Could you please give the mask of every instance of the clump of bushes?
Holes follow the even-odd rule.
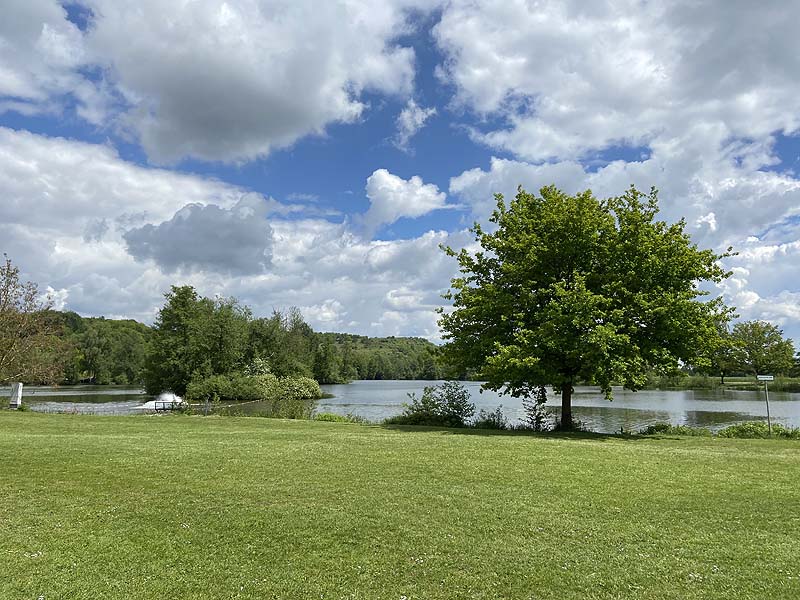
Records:
[[[770,438],[768,424],[760,421],[758,422],[752,422],[742,423],[724,428],[717,433],[718,437],[731,438]],[[787,428],[779,424],[772,424],[772,437],[800,440],[800,428]]]
[[[492,412],[481,410],[472,425],[472,427],[479,429],[507,430],[511,428],[509,423],[502,409],[502,405],[500,405]]]
[[[232,374],[230,375],[217,375],[193,381],[188,385],[185,399],[190,403],[246,402],[255,400],[263,404],[257,413],[263,416],[290,418],[310,418],[318,399],[322,397],[322,392],[317,381],[307,377],[277,377],[271,374],[254,375]]]
[[[665,435],[698,436],[706,437],[711,436],[712,432],[708,428],[696,427],[698,428],[682,425],[673,425],[669,423],[661,422],[647,426],[639,431],[639,435],[656,435],[660,434]]]
[[[386,419],[384,424],[401,425],[420,425],[450,427],[466,427],[469,421],[475,412],[475,406],[470,400],[469,391],[456,381],[449,381],[439,386],[425,386],[421,397],[417,397],[414,393],[408,395],[412,403],[405,405],[404,412],[400,415]]]
[[[364,417],[350,413],[346,415],[342,415],[334,413],[318,413],[313,416],[313,420],[317,421],[345,423],[369,424],[370,421]]]
[[[733,425],[716,432],[717,436],[724,438],[744,438],[749,439],[770,437],[768,425],[762,421],[755,421]],[[657,423],[640,430],[639,435],[659,435],[703,436],[708,437],[714,435],[709,429],[700,427],[693,427],[682,425],[672,425],[668,423]],[[800,439],[800,428],[787,428],[779,424],[772,424],[772,437],[788,439]]]

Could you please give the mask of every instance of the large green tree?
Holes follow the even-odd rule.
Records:
[[[170,391],[183,395],[191,379],[230,373],[244,366],[245,354],[251,316],[249,309],[240,305],[233,299],[212,299],[200,297],[192,286],[173,287],[165,296],[167,301],[160,310],[155,322],[145,363],[145,387],[148,393]]]
[[[731,351],[732,359],[738,370],[752,375],[765,374],[786,374],[791,372],[794,366],[794,347],[791,339],[784,339],[782,330],[773,324],[763,321],[748,321],[734,324],[731,336],[733,342]]]
[[[521,189],[508,207],[500,194],[487,231],[477,223],[473,229],[479,251],[444,249],[459,262],[461,276],[454,279],[445,298],[453,301],[453,311],[443,311],[440,320],[449,360],[460,368],[476,370],[486,387],[518,397],[530,397],[541,385],[550,384],[560,393],[562,426],[572,426],[572,394],[575,383],[582,381],[597,383],[610,399],[612,381],[636,391],[645,383],[647,370],[673,371],[683,362],[706,366],[719,343],[719,323],[727,320],[730,312],[719,298],[702,300],[701,281],[719,282],[728,275],[717,261],[723,256],[696,247],[686,233],[684,220],[672,225],[658,219],[657,191],[644,194],[632,187],[621,196],[600,201],[589,191],[571,196],[551,186],[541,189],[539,197]]]

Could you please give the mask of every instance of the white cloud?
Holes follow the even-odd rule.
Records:
[[[442,303],[440,295],[457,269],[455,262],[438,249],[442,242],[459,247],[469,239],[463,233],[429,232],[413,239],[374,242],[355,234],[348,226],[286,210],[273,200],[215,180],[129,164],[108,147],[0,129],[0,219],[4,223],[0,246],[24,272],[24,278],[38,282],[43,290],[51,289],[60,306],[84,314],[152,320],[170,285],[194,285],[202,295],[232,295],[253,308],[254,314],[268,316],[274,308],[300,307],[314,328],[374,335],[416,335],[439,339],[434,307]]]
[[[422,216],[436,210],[455,207],[446,203],[446,194],[440,191],[436,185],[423,183],[420,177],[414,176],[407,180],[401,178],[384,169],[378,169],[368,177],[366,185],[366,194],[370,201],[370,207],[363,217],[363,222],[368,234],[373,235],[381,226],[393,223],[402,217],[413,218]]]
[[[84,59],[81,31],[67,20],[64,8],[56,0],[23,0],[3,8],[0,24],[0,112],[14,110],[23,114],[34,114],[38,112],[57,110],[57,104],[53,97],[79,89],[85,93],[89,86],[77,72]]]
[[[409,99],[406,105],[397,118],[396,122],[397,132],[393,142],[397,148],[406,152],[410,152],[409,142],[414,135],[424,126],[428,119],[435,115],[437,111],[435,107],[424,108],[416,104],[413,99]]]
[[[411,93],[414,76],[414,50],[394,43],[395,36],[409,29],[404,1],[378,4],[344,1],[287,0],[226,2],[219,0],[203,0],[186,4],[146,0],[132,4],[101,0],[91,0],[96,17],[86,43],[94,60],[107,68],[130,107],[123,122],[138,135],[151,160],[169,163],[187,155],[207,160],[245,160],[268,154],[272,149],[289,145],[304,135],[322,134],[329,123],[357,121],[366,107],[360,98],[363,90],[402,95]]]
[[[372,4],[348,0],[243,0],[233,3],[222,0],[198,0],[190,3],[147,0],[131,3],[108,0],[81,0],[80,4],[92,14],[85,33],[68,20],[65,9],[55,0],[11,0],[0,21],[0,112],[12,110],[25,114],[64,110],[67,94],[75,100],[77,115],[91,123],[136,136],[154,163],[172,163],[185,157],[232,162],[250,160],[291,144],[306,135],[323,135],[328,124],[357,122],[368,107],[362,99],[363,91],[405,97],[413,91],[415,57],[413,48],[400,45],[394,40],[412,30],[411,13],[432,8],[426,0],[397,0]]]
[[[253,194],[243,197],[233,208],[227,209],[214,205],[189,204],[178,211],[172,218],[157,225],[150,224],[126,231],[123,235],[129,253],[139,260],[153,259],[163,271],[171,273],[179,269],[209,270],[214,272],[243,275],[263,272],[270,263],[272,252],[272,232],[267,222],[268,205],[263,197]]]
[[[655,185],[659,190],[661,217],[671,222],[686,217],[688,230],[696,244],[722,252],[731,244],[740,254],[725,261],[727,266],[736,268],[735,275],[722,286],[727,302],[738,307],[741,317],[747,319],[765,318],[783,324],[793,336],[800,336],[800,323],[790,320],[792,302],[800,276],[800,181],[789,174],[758,170],[769,161],[769,156],[752,147],[729,143],[718,137],[718,130],[700,128],[675,143],[654,143],[652,155],[645,160],[634,162],[615,161],[593,172],[575,161],[538,164],[494,158],[487,170],[473,168],[451,179],[449,193],[471,205],[474,218],[485,221],[495,205],[493,194],[499,192],[509,198],[514,196],[518,185],[536,193],[543,186],[553,184],[571,193],[591,188],[598,197],[618,196],[632,183],[644,191]]]
[[[439,75],[457,87],[456,102],[482,114],[503,116],[508,126],[474,133],[479,140],[532,161],[579,157],[591,150],[617,145],[650,145],[654,140],[683,138],[698,124],[717,126],[730,138],[763,139],[776,130],[795,132],[800,124],[800,84],[795,57],[800,53],[800,38],[793,32],[800,16],[799,3],[701,2],[644,2],[637,0],[611,0],[603,2],[524,1],[482,2],[454,0],[446,5],[434,35],[447,58]]]

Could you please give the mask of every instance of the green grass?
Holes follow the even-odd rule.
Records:
[[[644,389],[690,389],[694,390],[711,389],[727,389],[743,391],[760,391],[764,389],[763,383],[757,381],[754,376],[744,377],[733,377],[729,376],[724,378],[724,385],[718,376],[692,375],[661,376],[654,376],[649,379]],[[768,385],[771,392],[781,392],[796,393],[800,392],[800,377],[786,377],[778,376]]]
[[[336,423],[209,417],[97,417],[0,411],[0,598],[361,598],[365,599],[438,598],[800,598],[800,443],[795,441],[698,438],[616,438],[608,436],[534,436],[470,431],[406,430]]]

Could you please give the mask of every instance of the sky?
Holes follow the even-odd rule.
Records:
[[[739,253],[724,262],[734,275],[709,291],[737,308],[740,320],[766,319],[800,341],[800,35],[800,2],[732,0],[655,1],[413,0],[165,0],[113,1],[4,0],[0,17],[0,249],[63,310],[152,323],[171,285],[193,285],[203,296],[235,296],[261,317],[296,305],[315,330],[440,339],[435,310],[458,267],[439,247],[472,245],[469,225],[489,220],[496,192],[512,197],[519,185],[532,192],[552,183],[571,193],[590,189],[599,197],[617,196],[630,186],[659,188],[662,218],[671,222],[683,218],[695,244],[721,253],[730,245]]]

